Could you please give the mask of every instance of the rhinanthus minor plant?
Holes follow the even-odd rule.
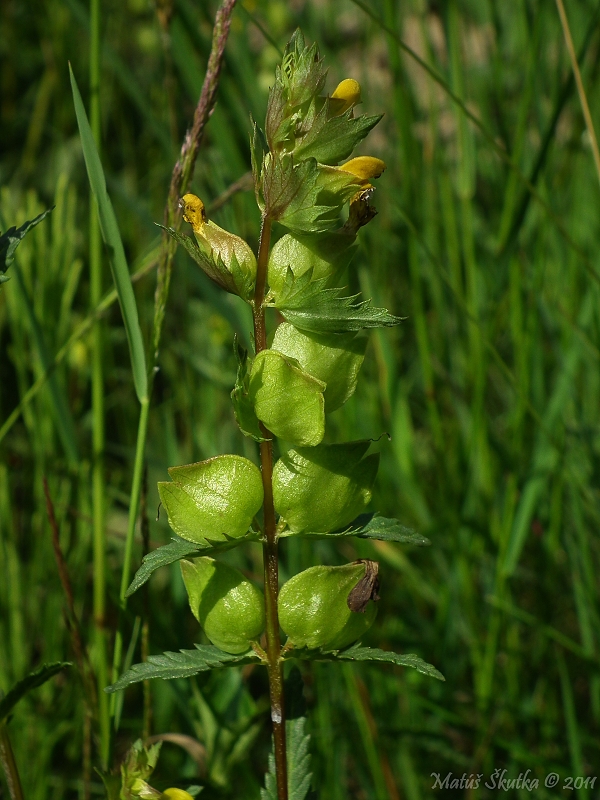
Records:
[[[145,558],[129,590],[130,594],[142,585],[158,567],[179,560],[191,608],[212,645],[197,645],[195,650],[154,656],[128,670],[109,691],[146,679],[188,677],[205,670],[252,663],[266,667],[269,678],[274,751],[262,796],[268,800],[303,799],[309,790],[307,743],[302,715],[286,721],[283,674],[284,663],[296,658],[332,661],[384,661],[409,666],[439,679],[440,673],[415,655],[400,655],[356,644],[375,620],[379,586],[378,563],[366,559],[342,566],[314,565],[278,588],[278,546],[285,537],[357,537],[426,545],[428,541],[394,521],[365,511],[370,501],[380,455],[368,453],[371,440],[337,443],[325,442],[326,417],[354,394],[367,343],[366,329],[399,324],[399,318],[367,302],[344,296],[338,282],[357,249],[357,233],[375,217],[372,182],[386,169],[381,159],[351,154],[382,117],[356,113],[362,96],[358,82],[346,78],[330,94],[325,90],[326,72],[315,44],[307,47],[298,31],[289,42],[270,93],[264,131],[254,124],[250,140],[256,198],[263,218],[257,257],[246,242],[209,221],[202,200],[188,193],[181,200],[183,217],[192,227],[193,237],[166,228],[214,282],[252,307],[254,352],[249,354],[234,341],[238,365],[237,379],[231,395],[235,417],[242,433],[257,442],[261,467],[238,455],[224,455],[168,470],[171,480],[159,483],[159,493],[175,538]],[[262,542],[264,557],[264,585],[261,589],[214,555],[249,542]],[[275,308],[281,321],[273,332],[267,331],[266,308]],[[271,248],[273,226],[285,231]]]

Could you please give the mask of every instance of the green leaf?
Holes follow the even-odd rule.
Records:
[[[263,503],[263,485],[260,470],[249,460],[237,455],[220,455],[208,460],[185,466],[173,467],[168,470],[173,482],[158,482],[160,500],[167,510],[170,526],[177,535],[189,541],[206,546],[246,536],[253,519]]]
[[[233,539],[228,537],[225,541],[212,542],[208,541],[206,545],[196,544],[178,537],[172,539],[168,544],[157,548],[143,557],[141,565],[137,571],[131,584],[127,590],[126,597],[130,596],[146,583],[154,572],[159,568],[188,557],[211,555],[231,549],[243,542],[259,541],[260,535],[254,531],[250,531],[244,536]]]
[[[340,173],[340,183],[337,194],[331,191],[324,191],[321,181],[320,171],[314,158],[295,164],[290,155],[278,156],[271,152],[265,159],[263,171],[263,191],[266,215],[293,231],[301,234],[327,231],[338,226],[341,207],[348,197],[349,192],[348,187],[354,187],[357,179],[349,173]]]
[[[327,661],[366,661],[391,663],[395,665],[410,667],[425,675],[445,682],[444,676],[433,666],[414,654],[400,654],[375,648],[363,647],[358,643],[345,650],[341,651],[324,652],[320,650],[297,649],[289,650],[284,653],[285,660],[295,658],[304,660]]]
[[[364,359],[367,340],[365,336],[357,337],[355,333],[345,334],[331,334],[327,335],[303,332],[288,323],[278,325],[271,348],[290,358],[295,359],[303,370],[326,384],[325,396],[325,413],[330,413],[344,404],[355,391],[359,372]]]
[[[370,307],[371,300],[354,303],[358,295],[347,297],[340,297],[341,288],[324,288],[325,282],[322,278],[312,282],[312,274],[310,270],[296,278],[289,268],[284,286],[273,305],[278,309],[285,319],[299,329],[316,333],[342,333],[369,328],[395,326],[401,322],[402,318],[391,315],[386,309]]]
[[[52,207],[36,217],[32,220],[26,222],[18,228],[14,227],[9,228],[6,232],[0,235],[0,285],[10,279],[5,274],[7,269],[11,266],[14,260],[14,255],[18,246],[27,233],[49,215],[53,209]]]
[[[322,533],[339,530],[348,524],[363,511],[370,500],[379,462],[379,453],[363,458],[371,442],[367,440],[340,444],[326,445],[322,444],[316,447],[291,449],[284,453],[275,465],[273,473],[273,495],[276,512],[287,522],[292,534],[309,532]]]
[[[249,383],[249,396],[257,416],[274,435],[301,446],[314,446],[322,441],[325,429],[324,396],[325,384],[300,368],[297,362],[284,356],[277,351],[268,349],[260,352],[254,360]]]
[[[238,655],[229,654],[211,645],[195,645],[196,650],[182,650],[178,652],[166,652],[161,655],[149,656],[148,661],[136,664],[128,670],[112,685],[104,689],[108,693],[117,692],[137,682],[158,678],[165,680],[191,677],[204,671],[259,662],[258,656],[252,651]]]
[[[363,116],[354,117],[352,108],[339,116],[329,117],[329,104],[325,102],[319,112],[305,122],[306,133],[299,141],[294,149],[294,156],[297,160],[312,157],[322,164],[335,165],[349,157],[356,146],[366,137],[369,132],[381,119],[383,115]]]
[[[99,221],[103,239],[109,252],[109,260],[125,326],[131,356],[133,380],[138,400],[142,402],[148,398],[148,382],[145,353],[134,293],[116,216],[106,188],[106,183],[100,159],[77,84],[71,66],[69,65],[71,84],[75,109],[89,181],[97,205]]]
[[[400,666],[407,666],[416,669],[418,672],[445,682],[444,676],[433,666],[414,654],[400,654],[375,648],[362,647],[359,642],[347,650],[339,652],[333,660],[352,661],[370,661],[385,662]]]
[[[234,338],[234,351],[238,364],[235,386],[231,393],[231,397],[236,421],[242,433],[258,442],[269,441],[262,434],[249,392],[248,357],[248,351],[241,347],[236,336]]]
[[[306,711],[305,704],[302,694],[302,680],[298,669],[294,666],[285,682],[286,730],[287,752],[288,790],[289,800],[305,800],[310,789],[312,775],[310,771],[310,736],[305,732],[306,722]],[[265,788],[261,790],[261,800],[278,800],[276,780],[274,752],[272,748],[269,758],[269,769],[265,777]]]
[[[357,538],[372,539],[422,546],[427,546],[431,544],[430,540],[411,529],[404,526],[397,519],[381,517],[377,514],[368,513],[361,515],[354,520],[349,528],[344,530],[325,533],[304,532],[301,536],[318,539],[329,537],[341,537],[356,536]],[[284,531],[280,536],[284,538],[296,534],[290,531]]]
[[[5,696],[0,701],[0,723],[2,723],[10,713],[19,700],[30,691],[42,685],[59,672],[71,666],[71,662],[54,662],[42,666],[28,675],[13,686]]]

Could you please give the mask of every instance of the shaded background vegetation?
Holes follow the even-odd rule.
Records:
[[[375,0],[363,8],[349,0],[246,0],[235,12],[220,89],[195,172],[193,190],[211,204],[249,171],[249,113],[262,122],[279,49],[297,25],[318,43],[330,66],[329,88],[348,75],[361,81],[366,112],[387,114],[369,139],[369,151],[389,165],[376,190],[379,217],[363,231],[361,248],[348,276],[348,286],[407,319],[400,328],[373,333],[356,395],[329,419],[329,440],[381,436],[382,462],[373,507],[429,536],[433,547],[419,550],[381,542],[283,543],[283,578],[311,565],[367,557],[381,561],[382,595],[378,619],[365,644],[419,654],[446,674],[445,685],[395,667],[316,665],[304,667],[311,718],[314,780],[323,799],[437,797],[431,773],[485,773],[505,767],[510,775],[595,775],[600,763],[600,621],[598,616],[600,427],[599,186],[554,2],[455,0]],[[0,425],[89,312],[88,190],[68,79],[68,59],[84,91],[88,67],[89,10],[81,0],[0,4],[1,89],[0,224],[2,231],[55,205],[52,215],[23,242],[0,299]],[[41,483],[47,475],[85,636],[92,642],[90,339],[85,335],[70,345],[67,356],[0,441],[0,687],[5,690],[36,664],[72,656]],[[157,244],[170,175],[204,77],[216,4],[175,0],[168,25],[150,0],[105,1],[102,11],[102,159],[133,272],[147,267],[135,286],[146,341],[150,342]],[[217,292],[184,254],[177,254],[150,417],[147,508],[152,546],[168,541],[166,520],[156,521],[157,485],[169,466],[234,451],[255,459],[253,446],[236,428],[228,395],[234,380],[233,333],[248,344],[249,316],[237,298]],[[270,738],[262,671],[228,671],[186,682],[154,682],[152,734],[180,732],[196,739],[164,744],[156,783],[206,783],[203,797],[257,798]],[[80,796],[83,718],[81,685],[72,669],[19,704],[9,728],[29,800]],[[138,414],[121,316],[115,303],[102,318],[105,382],[109,627],[114,627]],[[153,576],[147,600],[151,652],[188,647],[199,637],[176,565]],[[580,0],[567,8],[594,120],[600,99],[598,2]],[[252,192],[245,182],[213,215],[216,222],[257,244],[259,219]],[[401,39],[444,77],[491,134],[488,140],[398,43]],[[142,733],[142,692],[133,688],[126,696],[117,753]],[[260,548],[251,544],[226,557],[260,581]],[[136,596],[128,609],[126,645],[145,606]],[[106,261],[103,288],[111,289]],[[508,153],[517,171],[498,155]]]

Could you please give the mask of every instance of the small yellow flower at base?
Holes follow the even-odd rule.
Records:
[[[202,233],[203,226],[207,219],[205,207],[202,201],[195,195],[188,193],[181,199],[179,204],[183,211],[183,217],[185,221],[191,224],[195,233]]]
[[[379,158],[368,156],[359,156],[339,166],[338,169],[351,173],[366,183],[371,179],[380,177],[386,168],[385,163]]]
[[[250,247],[242,238],[225,230],[211,221],[207,219],[204,203],[195,195],[188,193],[180,201],[184,220],[192,225],[194,236],[198,245],[205,255],[216,260],[220,258],[230,273],[234,256],[241,270],[251,283],[256,277],[256,259]],[[210,277],[229,291],[234,290],[231,281],[226,275],[220,277],[213,272]]]
[[[167,788],[162,794],[160,800],[193,800],[193,797],[187,791],[177,788]]]
[[[332,103],[334,113],[337,115],[341,114],[361,102],[361,88],[359,83],[355,79],[348,78],[340,82],[332,94],[331,99],[336,102]]]

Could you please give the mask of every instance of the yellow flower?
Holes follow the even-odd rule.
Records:
[[[253,283],[256,275],[256,259],[249,245],[241,238],[223,229],[207,218],[205,207],[202,201],[195,195],[188,193],[180,201],[180,206],[183,210],[183,219],[192,225],[195,238],[202,252],[217,264],[220,257],[227,270],[231,270],[234,258],[244,275]],[[211,269],[209,273],[211,278],[231,292],[233,284],[227,275],[219,275]]]
[[[360,85],[355,79],[347,78],[340,82],[330,97],[334,102],[329,105],[334,115],[339,115],[361,102],[361,90]]]
[[[188,193],[180,200],[180,206],[183,210],[183,216],[184,220],[192,225],[194,232],[201,235],[207,218],[205,207],[202,201],[195,195]]]
[[[383,173],[386,167],[385,163],[379,158],[368,156],[359,156],[339,166],[338,169],[350,173],[360,179],[364,185],[368,187],[370,179],[377,178]]]
[[[167,788],[162,794],[160,800],[193,800],[192,796],[187,791],[177,788]]]

